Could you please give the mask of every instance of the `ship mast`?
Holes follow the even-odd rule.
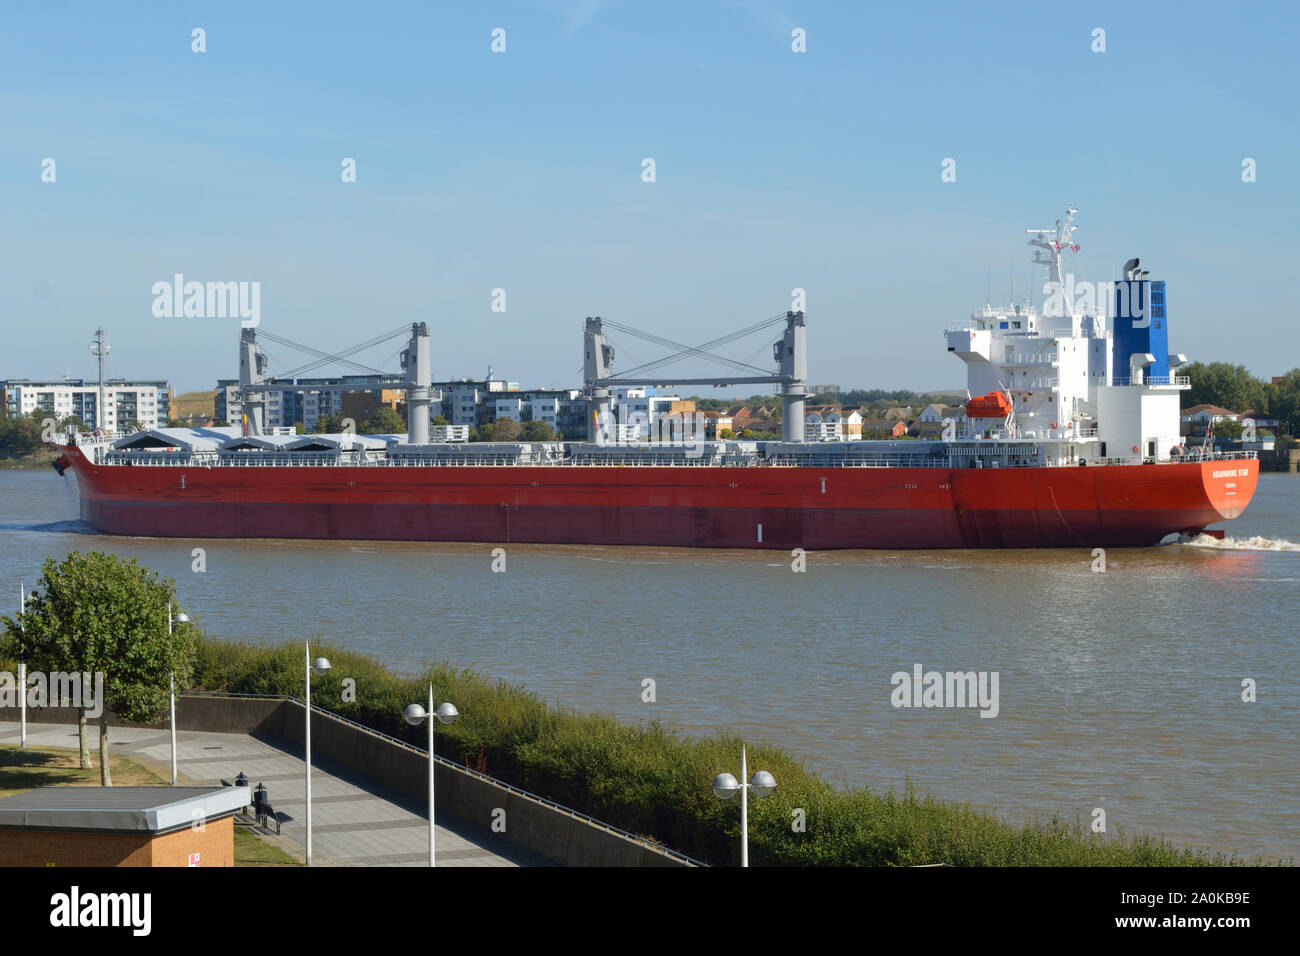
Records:
[[[1032,263],[1046,267],[1049,283],[1055,283],[1062,293],[1065,304],[1066,313],[1074,322],[1075,318],[1072,301],[1072,289],[1067,292],[1062,267],[1062,250],[1068,248],[1077,252],[1079,247],[1073,243],[1073,234],[1076,228],[1073,220],[1077,209],[1071,204],[1067,208],[1065,221],[1057,220],[1053,228],[1027,229],[1026,232],[1032,236],[1027,243],[1035,249]]]

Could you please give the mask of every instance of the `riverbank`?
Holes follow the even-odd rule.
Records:
[[[56,460],[60,452],[55,446],[43,446],[36,451],[28,455],[12,457],[0,457],[0,469],[37,469],[50,468],[52,463]]]
[[[637,728],[607,716],[551,707],[521,686],[438,664],[413,677],[393,674],[372,657],[313,642],[313,654],[330,658],[332,671],[313,680],[313,702],[363,724],[422,746],[427,730],[408,726],[401,716],[407,704],[426,700],[430,681],[437,699],[454,702],[462,715],[455,723],[438,727],[437,748],[444,756],[710,863],[728,865],[738,863],[739,807],[714,797],[709,784],[719,772],[739,773],[741,738],[725,732],[709,739],[687,738],[655,722]],[[805,769],[801,760],[762,742],[747,741],[750,770],[768,770],[779,783],[773,797],[750,802],[750,855],[757,865],[1157,865],[1237,865],[1254,862],[1229,853],[1178,847],[1159,838],[1091,833],[1083,821],[1054,819],[1016,826],[966,806],[942,803],[908,789],[902,793],[836,789]],[[202,690],[301,696],[302,646],[296,643],[270,648],[203,639],[200,643],[195,682]]]

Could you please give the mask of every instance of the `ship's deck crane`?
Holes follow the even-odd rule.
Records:
[[[401,351],[401,362],[404,370],[408,409],[408,441],[413,444],[426,444],[429,439],[429,411],[431,401],[439,397],[432,395],[429,336],[426,323],[413,323],[385,333],[338,353],[330,354],[261,329],[264,338],[316,356],[313,361],[282,373],[279,377],[291,379],[332,362],[346,365],[366,374],[383,375],[381,371],[349,360],[349,356],[404,334],[410,335],[407,347]],[[268,360],[257,341],[257,328],[245,328],[241,330],[239,398],[246,421],[246,434],[263,435],[265,426],[265,393],[269,391],[295,391],[304,387],[291,382],[271,383],[264,381]]]
[[[782,436],[786,442],[802,442],[804,438],[805,400],[808,396],[806,360],[806,326],[804,312],[798,311],[775,316],[698,346],[688,346],[598,317],[586,317],[584,367],[584,394],[589,403],[591,414],[588,420],[588,441],[595,441],[602,426],[607,428],[611,418],[611,387],[702,385],[721,387],[738,384],[780,384],[783,405]],[[782,322],[786,325],[781,339],[773,345],[773,357],[778,370],[764,369],[715,354],[711,349]],[[677,350],[668,356],[629,370],[616,377],[612,374],[615,350],[606,340],[605,327]],[[663,377],[651,374],[656,369],[691,356],[707,358],[728,366],[743,374],[709,378]]]

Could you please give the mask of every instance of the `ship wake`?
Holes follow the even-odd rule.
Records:
[[[1224,550],[1253,551],[1300,552],[1300,544],[1283,539],[1272,539],[1257,535],[1245,538],[1235,538],[1227,535],[1221,540],[1205,534],[1182,536],[1178,543],[1188,546]]]
[[[13,523],[0,522],[0,531],[25,531],[72,534],[81,534],[94,535],[99,533],[89,522],[78,519],[36,523],[25,522]]]

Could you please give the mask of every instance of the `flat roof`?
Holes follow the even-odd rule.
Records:
[[[163,833],[189,826],[196,820],[212,821],[233,814],[252,802],[249,787],[116,786],[112,787],[63,785],[43,788],[0,799],[0,828],[25,828],[75,830],[100,830]]]

